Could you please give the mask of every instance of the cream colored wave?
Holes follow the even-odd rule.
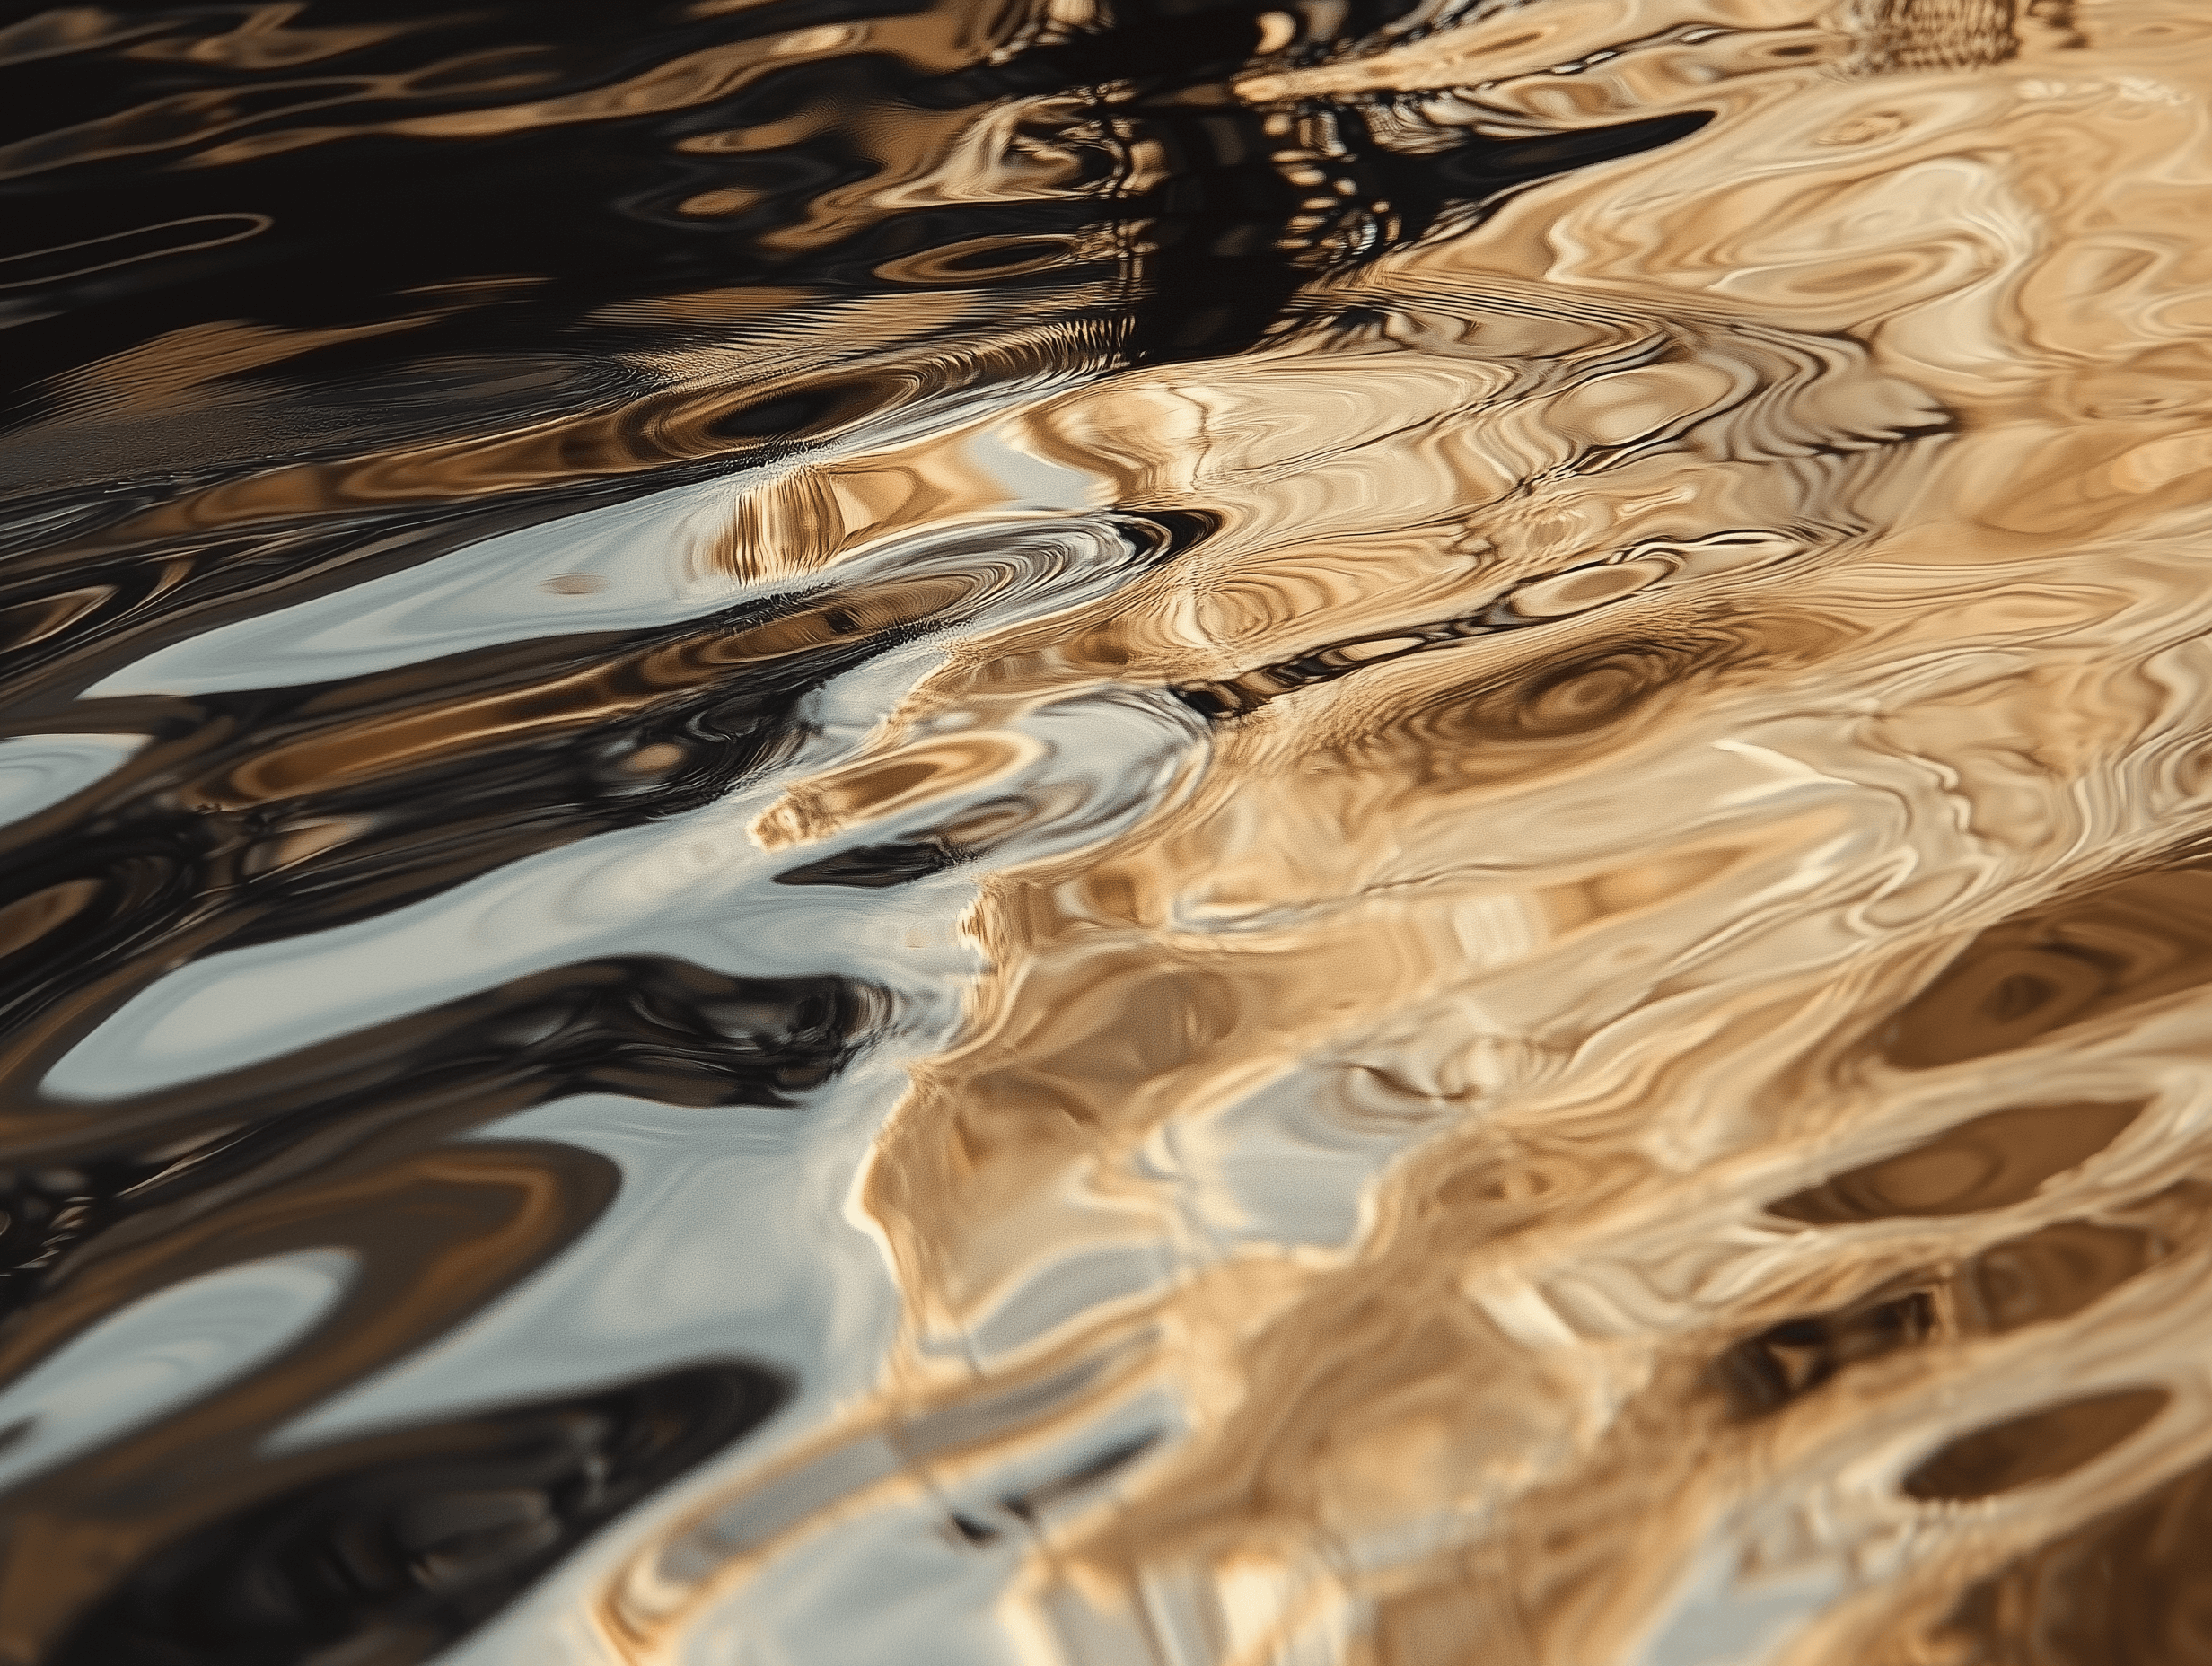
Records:
[[[2189,5],[1814,8],[1666,2],[1479,8],[1459,30],[1244,84],[1254,100],[1394,96],[1406,121],[1556,127],[1700,106],[1724,114],[1695,137],[1526,194],[1495,221],[1313,285],[1313,329],[1240,358],[1142,372],[1033,404],[1005,425],[1032,452],[1101,476],[1121,508],[1210,512],[1216,534],[1101,602],[961,642],[869,747],[870,779],[926,780],[950,712],[996,722],[1098,688],[1202,684],[1549,591],[1538,624],[1391,655],[1219,725],[1195,787],[1111,845],[991,877],[970,927],[990,957],[961,1042],[921,1068],[858,1190],[908,1293],[908,1343],[873,1399],[781,1468],[663,1530],[605,1590],[598,1623],[626,1654],[672,1659],[702,1615],[825,1555],[873,1513],[956,1494],[1147,1398],[1176,1407],[1181,1433],[1031,1524],[1036,1544],[1002,1617],[1033,1660],[1202,1666],[2014,1660],[1953,1612],[1977,1581],[2212,1458],[2212,1059],[2192,890],[2112,915],[2098,887],[2187,862],[2212,820],[2212,241],[2204,231],[2212,22]],[[2009,1110],[2138,1106],[2106,1143],[1990,1207],[1799,1219],[1769,1206]],[[2071,1468],[1970,1498],[1930,1460],[1992,1424],[2150,1390],[2167,1398]],[[742,1542],[714,1539],[708,1513],[1088,1361],[1088,1375],[1032,1415],[906,1457]],[[2058,1025],[1981,1013],[2002,1044],[1974,1041],[1944,993],[1978,953],[2068,954],[2103,930],[2131,972]],[[2138,1246],[2119,1272],[2002,1320],[1962,1317],[1969,1278],[2091,1229]],[[1879,1300],[1925,1317],[1772,1405],[1730,1398],[1730,1361],[1782,1371],[1772,1327],[1817,1315],[1841,1337]],[[781,841],[819,826],[842,776],[763,821]],[[1109,1261],[1130,1270],[1070,1312],[1033,1298]]]

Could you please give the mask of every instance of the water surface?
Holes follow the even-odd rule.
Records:
[[[2189,0],[716,0],[656,7],[307,2],[0,14],[0,326],[4,326],[0,1139],[0,1662],[46,1666],[2191,1666],[2212,1653],[2212,15]]]

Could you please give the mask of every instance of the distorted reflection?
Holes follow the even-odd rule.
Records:
[[[3,450],[0,1035],[0,1662],[66,1666],[2165,1666],[2212,1658],[2212,16],[2184,0],[964,0],[479,7],[303,4],[38,11],[0,26],[0,182],[29,241],[0,258],[0,326],[21,348]]]

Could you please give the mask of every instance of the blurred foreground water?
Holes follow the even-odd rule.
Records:
[[[2200,0],[700,0],[685,6],[310,0],[0,13],[0,337],[12,391],[0,439],[1,831],[0,1663],[32,1666],[2190,1666],[2212,1662],[2212,22]]]

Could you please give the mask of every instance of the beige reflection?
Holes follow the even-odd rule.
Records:
[[[759,824],[765,842],[794,845],[1006,768],[1018,713],[1105,686],[1238,690],[1189,794],[1108,846],[992,877],[971,925],[989,960],[961,1042],[919,1070],[859,1189],[908,1292],[909,1330],[875,1399],[783,1465],[669,1527],[605,1591],[601,1624],[636,1659],[671,1653],[705,1605],[874,1510],[921,1507],[1149,1396],[1174,1403],[1181,1432],[1027,1521],[1036,1544],[1004,1616],[1035,1660],[1217,1665],[2104,1660],[2060,1625],[2024,1653],[2040,1579],[2198,1503],[2212,1453],[2212,902],[2195,846],[2212,829],[2212,592],[2203,582],[2212,479],[2212,253],[2202,236],[2212,21],[2182,4],[2029,7],[1887,0],[1829,11],[1764,4],[1505,7],[1390,54],[1246,83],[1256,101],[1417,89],[1462,101],[1423,120],[1560,126],[1682,107],[1723,111],[1695,138],[1543,188],[1493,222],[1314,288],[1310,311],[1348,320],[1235,360],[1151,371],[1030,406],[1010,426],[1030,451],[1106,477],[1123,507],[1211,511],[1221,529],[1189,555],[1074,613],[969,639],[851,766],[801,787]],[[865,492],[827,477],[781,486],[748,514],[835,528]],[[948,713],[999,725],[948,741]],[[1331,649],[1327,677],[1282,671]]]

